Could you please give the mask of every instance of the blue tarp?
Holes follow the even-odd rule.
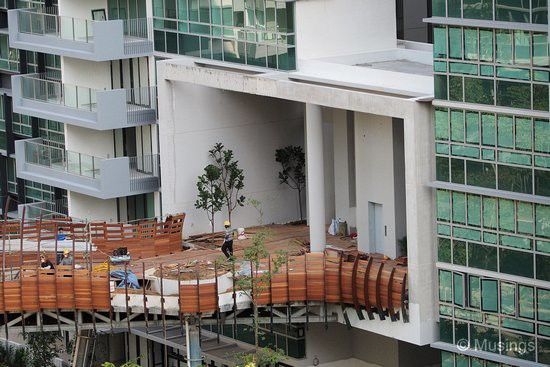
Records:
[[[126,270],[126,275],[124,270],[115,270],[110,272],[110,275],[115,278],[121,279],[126,281],[121,282],[118,288],[124,288],[126,283],[128,284],[128,288],[139,289],[140,289],[140,284],[139,286],[138,280],[135,274],[130,270]]]

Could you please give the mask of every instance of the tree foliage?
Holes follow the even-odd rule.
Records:
[[[271,257],[265,245],[265,240],[270,236],[266,228],[252,237],[252,245],[244,249],[244,258],[243,263],[250,263],[250,274],[237,276],[234,271],[235,285],[236,290],[242,292],[251,300],[253,308],[253,328],[255,340],[255,352],[250,354],[244,354],[237,356],[244,366],[265,367],[273,365],[280,361],[284,358],[284,354],[279,350],[274,350],[270,348],[261,348],[259,344],[262,335],[259,325],[259,311],[257,301],[263,293],[267,291],[272,275],[278,272],[281,266],[287,262],[288,258],[287,254],[281,251],[277,253],[275,257]],[[271,268],[269,271],[261,266],[266,259],[271,262]]]
[[[214,233],[215,219],[215,214],[222,209],[224,202],[224,194],[219,182],[221,175],[220,169],[214,165],[210,164],[204,168],[204,173],[200,176],[198,176],[197,186],[198,192],[198,198],[195,204],[195,208],[205,210],[211,225],[212,234]]]
[[[280,163],[282,167],[282,171],[278,172],[278,176],[281,184],[285,184],[298,192],[298,197],[300,216],[300,220],[303,220],[302,197],[302,192],[306,185],[305,166],[305,155],[301,146],[288,146],[281,149],[276,149],[275,158],[276,162]]]
[[[210,157],[214,159],[215,165],[220,172],[220,176],[218,182],[221,189],[223,191],[225,204],[228,212],[228,219],[231,221],[232,212],[239,206],[244,206],[245,197],[239,193],[244,187],[244,176],[243,169],[239,168],[238,160],[235,160],[234,154],[231,149],[226,149],[222,143],[216,143],[213,148],[209,151]]]
[[[58,357],[61,350],[59,343],[62,340],[58,333],[52,332],[36,332],[34,333],[26,333],[25,335],[27,346],[27,361],[26,366],[31,367],[54,367],[54,358]]]

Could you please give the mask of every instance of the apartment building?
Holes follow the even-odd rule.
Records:
[[[156,125],[157,121],[153,45],[149,39],[150,27],[146,15],[145,2],[47,2],[7,1],[3,17],[5,32],[1,35],[7,74],[3,77],[5,132],[2,166],[2,192],[4,207],[8,197],[12,197],[8,211],[17,214],[17,204],[26,206],[26,216],[31,217],[59,212],[84,220],[129,221],[160,216],[160,177]]]
[[[443,1],[432,1],[433,16],[428,20],[433,26],[434,51],[435,123],[434,135],[436,176],[432,184],[436,198],[437,233],[439,292],[439,341],[431,345],[442,350],[442,366],[541,366],[550,364],[550,259],[548,247],[550,216],[550,174],[548,162],[550,152],[548,25],[547,1]]]
[[[370,317],[334,306],[329,309],[337,317],[327,331],[322,323],[297,323],[269,331],[268,336],[284,346],[292,366],[332,365],[426,366],[441,360],[442,366],[540,366],[549,364],[550,348],[550,159],[548,13],[546,0],[433,0],[429,4],[367,0],[108,0],[59,0],[55,3],[7,1],[0,15],[4,30],[0,36],[4,124],[0,123],[0,161],[2,197],[12,196],[30,212],[63,211],[76,218],[122,222],[186,211],[185,234],[209,232],[208,216],[195,208],[197,177],[209,162],[208,151],[218,141],[233,151],[245,173],[244,196],[261,202],[263,223],[286,223],[300,218],[295,192],[279,183],[275,150],[289,145],[302,146],[306,152],[307,184],[306,206],[312,252],[323,252],[332,241],[325,228],[332,218],[343,218],[357,234],[358,251],[394,257],[407,256],[408,314]],[[145,367],[160,359],[162,341],[146,342],[142,334],[120,345],[132,359],[146,349],[154,357],[140,360]],[[234,212],[233,226],[247,227],[258,223],[258,210],[248,204]],[[242,342],[251,341],[242,326],[223,333]],[[180,354],[161,357],[176,363]],[[433,41],[434,45],[397,39]],[[425,25],[419,24],[417,17],[429,17]],[[415,21],[407,16],[413,7]]]

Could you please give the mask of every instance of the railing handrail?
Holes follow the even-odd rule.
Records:
[[[149,39],[151,35],[151,25],[150,18],[145,17],[143,18],[118,19],[104,20],[101,21],[68,16],[66,15],[51,14],[39,8],[26,8],[24,9],[18,9],[19,16],[28,14],[29,19],[34,16],[42,17],[51,19],[56,28],[50,29],[48,35],[54,35],[58,38],[67,39],[80,42],[90,43],[94,43],[93,34],[93,24],[97,23],[122,21],[123,25],[123,36],[145,39]],[[19,31],[24,33],[39,34],[45,34],[44,24],[37,30],[32,30],[32,22],[29,24],[31,29],[22,29],[23,22],[19,21]],[[63,19],[70,20],[70,27],[65,29],[71,37],[63,37],[61,24]],[[77,37],[75,30],[75,25],[83,25],[84,33]]]

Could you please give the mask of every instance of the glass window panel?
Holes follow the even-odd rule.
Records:
[[[434,95],[436,99],[444,100],[448,100],[447,91],[447,77],[448,76],[444,75],[435,74],[434,77]]]
[[[482,145],[494,146],[496,143],[496,137],[495,139],[496,134],[495,117],[493,114],[483,114],[483,112],[481,116],[482,120]],[[550,135],[550,129],[548,133]]]
[[[509,249],[501,248],[499,250],[500,268],[500,272],[520,276],[532,278],[534,276],[533,265],[533,254],[531,253],[517,251]]]
[[[496,228],[496,216],[497,218],[496,209],[496,199],[487,197],[483,197],[483,226],[487,228]]]
[[[445,182],[449,182],[449,159],[446,157],[436,157],[436,180],[439,181]]]
[[[448,111],[445,109],[436,109],[435,112],[436,139],[441,140],[449,140],[449,120]]]
[[[520,317],[534,318],[534,291],[533,287],[521,285],[518,285],[519,296],[518,301],[519,302],[518,307],[518,312]]]
[[[533,209],[532,204],[524,202],[517,202],[517,221],[518,233],[533,234]]]
[[[548,71],[534,70],[533,73],[533,80],[535,81],[548,82],[546,83],[550,82],[550,74]]]
[[[531,85],[528,83],[521,83],[502,80],[497,80],[497,105],[507,107],[527,109],[531,109]]]
[[[464,142],[464,111],[460,110],[451,110],[451,140],[458,142]]]
[[[541,111],[549,111],[549,88],[547,84],[533,84],[533,109]]]
[[[496,20],[501,21],[515,22],[519,22],[530,23],[530,6],[529,1],[521,0],[495,0],[496,13],[495,16]]]
[[[466,265],[466,242],[455,240],[453,240],[453,263],[457,265],[467,266]]]
[[[476,195],[468,195],[467,199],[468,211],[468,224],[478,227],[481,225],[481,197]]]
[[[550,256],[536,254],[536,278],[540,280],[546,281],[550,281]]]
[[[451,240],[446,238],[440,238],[442,237],[438,238],[438,261],[442,262],[451,263]]]
[[[462,59],[463,54],[462,35],[462,29],[460,28],[449,27],[449,58],[458,59]]]
[[[543,289],[539,288],[537,291],[537,318],[539,321],[550,322],[550,290]]]
[[[550,196],[550,184],[549,186],[550,178],[550,171],[535,170],[534,174],[535,184],[535,195],[546,196]]]
[[[516,225],[515,224],[515,217],[514,202],[510,200],[501,199],[498,201],[499,207],[499,226],[500,230],[508,231],[511,232],[515,232]]]
[[[455,304],[460,306],[464,306],[464,278],[463,274],[455,273],[453,273],[454,295],[454,302]]]
[[[450,72],[453,73],[462,74],[477,75],[478,73],[478,69],[477,65],[468,63],[451,62],[449,68],[450,66]]]
[[[500,301],[500,305],[501,313],[509,315],[515,315],[516,311],[515,298],[516,300],[516,289],[515,284],[502,282],[500,284],[500,294],[501,296]]]
[[[463,77],[450,75],[449,78],[449,99],[453,101],[463,101]]]
[[[442,27],[434,27],[434,39],[433,54],[434,58],[447,58],[447,33],[446,28]]]
[[[165,52],[166,48],[165,41],[165,32],[155,30],[154,33],[154,40],[155,50],[161,52]]]
[[[514,31],[514,60],[515,64],[525,64],[529,65],[531,62],[531,55],[530,44],[531,42],[530,37],[530,33],[525,31]]]
[[[461,0],[448,0],[448,16],[450,17],[454,17],[458,18],[462,17],[461,10]]]
[[[544,365],[550,365],[550,339],[546,339],[538,338],[537,341],[538,345],[537,343],[538,362]],[[539,331],[540,329],[543,325],[539,325]],[[549,335],[550,333],[546,334]],[[548,327],[545,328],[548,329]]]
[[[464,164],[464,160],[452,158],[451,161],[451,182],[460,184],[464,184],[465,180]]]
[[[437,198],[437,216],[438,220],[440,220],[448,222],[450,219],[450,194],[448,191],[438,190],[436,194]]]
[[[513,148],[514,146],[514,142],[513,129],[514,125],[512,116],[498,115],[498,147]]]
[[[464,193],[454,192],[452,194],[452,221],[456,223],[460,223],[465,224],[466,222],[466,196]]]
[[[540,252],[549,253],[550,253],[550,242],[537,240],[536,243],[536,250]]]
[[[531,250],[532,248],[532,240],[528,238],[504,235],[500,235],[500,242],[501,246],[511,247]]]
[[[526,154],[512,153],[504,151],[499,151],[498,154],[498,158],[499,162],[516,164],[523,165],[531,166],[532,164],[532,157],[530,154]]]
[[[464,18],[478,19],[491,20],[493,19],[493,0],[463,0],[463,14]]]
[[[464,55],[465,59],[470,60],[478,60],[478,34],[477,29],[473,29],[465,28],[464,31]]]
[[[470,325],[470,341],[479,340],[481,343],[471,343],[471,347],[479,350],[483,350],[488,352],[493,351],[494,353],[495,346],[497,346],[499,342],[499,334],[497,329],[476,325]]]
[[[532,174],[531,169],[507,166],[503,165],[499,165],[498,168],[499,171],[498,176],[498,189],[503,190],[516,192],[530,194],[532,193]]]
[[[535,151],[540,152],[546,153],[550,153],[550,124],[548,120],[535,120],[535,125],[534,129],[535,135]]]
[[[473,158],[479,158],[480,156],[480,152],[479,148],[472,147],[468,146],[453,144],[451,148],[452,155],[457,156]]]
[[[501,78],[510,79],[523,80],[528,81],[531,79],[530,74],[530,70],[528,69],[524,69],[509,67],[503,67],[499,66],[498,68],[497,66],[497,77]]]
[[[446,0],[432,0],[432,16],[436,16],[445,17],[446,15]]]
[[[479,53],[481,61],[493,61],[493,31],[485,30],[479,30],[480,40],[480,46]]]
[[[442,360],[441,366],[444,367],[454,367],[454,358],[455,354],[450,352],[442,351],[441,354],[441,362]],[[452,341],[451,341],[447,343],[452,343]],[[451,331],[452,333],[452,329],[451,327]]]
[[[536,235],[542,237],[550,238],[550,206],[542,205],[535,205],[536,226],[535,227],[536,231]]]
[[[475,143],[475,144],[479,143],[479,113],[475,112],[466,112],[466,142],[471,143]]]
[[[548,0],[532,0],[532,23],[539,24],[548,24]]]
[[[494,76],[494,67],[491,65],[481,65],[480,68],[480,75],[483,76]]]
[[[439,300],[443,302],[452,302],[452,273],[449,271],[439,270]]]
[[[481,297],[480,278],[476,276],[471,276],[470,274],[469,279],[469,306],[475,308],[480,308],[481,304]]]
[[[464,98],[465,102],[483,104],[494,104],[494,88],[493,79],[488,79],[474,78],[464,77]]]
[[[548,38],[547,34],[541,33],[533,33],[533,65],[538,66],[549,66],[549,49]]]
[[[481,239],[481,233],[479,230],[475,230],[457,227],[454,227],[453,231],[453,235],[458,238],[461,238],[467,240],[480,241]]]
[[[495,165],[491,163],[472,161],[466,161],[467,183],[469,185],[484,187],[489,188],[496,188],[496,178]]]
[[[488,270],[493,271],[497,271],[497,248],[495,247],[473,243],[468,243],[468,266],[475,268]]]
[[[512,35],[510,31],[504,30],[496,30],[496,62],[501,63],[508,64],[512,64],[513,59],[512,46]]]
[[[442,342],[453,343],[453,324],[452,320],[446,319],[444,318],[440,318],[439,324],[440,330],[440,339]]]
[[[516,133],[515,138],[515,143],[516,149],[527,150],[532,150],[532,120],[529,118],[524,118],[516,117],[515,122]]]
[[[483,279],[481,281],[481,307],[482,311],[491,312],[498,312],[498,290],[497,280]]]

